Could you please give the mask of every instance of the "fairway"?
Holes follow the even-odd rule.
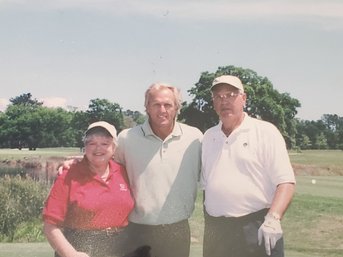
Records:
[[[343,176],[297,176],[296,178],[297,182],[296,191],[297,194],[308,194],[314,196],[328,197],[332,197],[343,198]]]
[[[64,157],[71,156],[80,155],[80,149],[78,148],[67,148],[62,147],[58,148],[37,148],[37,150],[33,151],[29,151],[28,149],[24,148],[21,150],[14,148],[16,149],[0,149],[0,160],[17,160],[21,159],[38,158],[42,158],[42,159],[54,157]]]

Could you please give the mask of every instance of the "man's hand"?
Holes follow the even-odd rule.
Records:
[[[63,170],[69,170],[71,166],[72,165],[77,163],[81,161],[82,157],[81,155],[80,157],[78,157],[64,161],[58,168],[58,175],[61,175],[63,172]]]
[[[283,232],[281,226],[280,219],[277,218],[270,214],[265,215],[265,220],[264,222],[261,226],[258,231],[258,244],[261,245],[264,240],[265,248],[267,255],[271,255],[271,251],[275,246],[277,241],[283,236]]]

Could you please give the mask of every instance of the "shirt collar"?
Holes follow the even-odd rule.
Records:
[[[245,112],[244,113],[244,117],[242,122],[237,128],[233,130],[231,134],[241,132],[239,131],[243,131],[249,129],[250,127],[249,125],[251,121],[251,117]],[[222,127],[222,121],[219,121],[218,125],[216,126],[216,130],[221,132],[223,133],[221,129]]]
[[[97,175],[97,174],[92,172],[89,167],[89,162],[85,154],[84,157],[81,161],[79,165],[81,165],[81,172],[82,172],[86,175],[90,176],[91,177],[96,177]],[[119,170],[119,166],[115,165],[114,161],[112,160],[110,160],[109,163],[109,176],[113,176],[111,175]]]
[[[144,136],[156,136],[152,130],[152,129],[148,120],[147,118],[144,123],[141,126]],[[173,130],[171,133],[168,137],[169,138],[170,136],[173,137],[181,136],[182,134],[182,129],[180,123],[176,122],[175,122]]]

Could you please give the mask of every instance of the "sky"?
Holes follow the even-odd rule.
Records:
[[[153,82],[164,82],[180,88],[184,101],[191,102],[188,92],[199,79],[202,72],[215,73],[218,67],[232,65],[255,71],[258,75],[269,79],[276,90],[299,100],[301,104],[296,117],[305,120],[318,120],[325,114],[336,114],[343,117],[343,0],[295,0],[291,1],[261,0],[111,0],[0,0],[0,111],[5,110],[10,98],[31,92],[33,98],[43,101],[46,106],[75,107],[86,110],[91,99],[105,99],[117,103],[124,109],[136,110],[144,113],[144,92]]]

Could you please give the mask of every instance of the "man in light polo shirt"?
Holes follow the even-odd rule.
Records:
[[[220,119],[220,123],[205,132],[202,145],[202,173],[201,180],[205,195],[204,203],[205,207],[204,257],[256,257],[275,256],[280,257],[284,256],[282,231],[280,221],[292,199],[295,186],[295,178],[283,137],[276,127],[270,123],[250,117],[243,110],[246,103],[246,96],[242,83],[238,77],[227,75],[223,75],[214,80],[211,88],[214,108]]]
[[[126,167],[130,184],[135,201],[135,207],[129,218],[130,223],[128,229],[130,242],[128,252],[142,245],[147,245],[151,247],[151,256],[158,257],[188,257],[190,250],[190,232],[188,219],[192,214],[197,193],[197,183],[201,167],[201,148],[202,132],[196,128],[176,122],[177,115],[181,106],[181,97],[178,89],[170,85],[158,83],[150,86],[145,95],[145,106],[148,117],[144,124],[122,131],[118,136],[118,147],[116,151],[115,159]]]

